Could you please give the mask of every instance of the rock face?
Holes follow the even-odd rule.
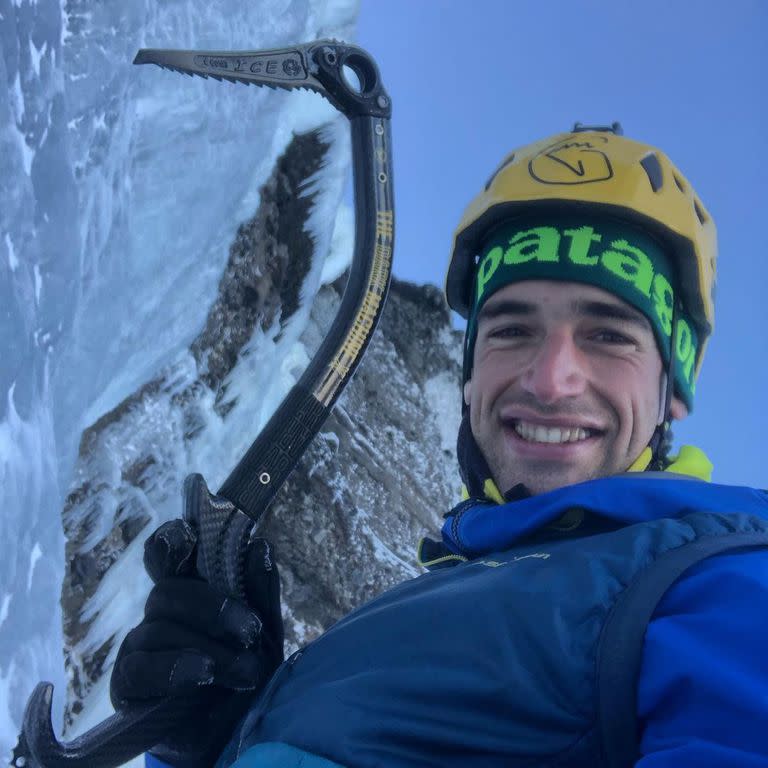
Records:
[[[318,131],[295,137],[262,191],[260,207],[252,219],[240,226],[205,329],[177,361],[83,433],[73,486],[64,510],[67,569],[62,595],[69,687],[66,723],[73,724],[94,684],[109,673],[117,647],[128,629],[140,620],[143,599],[128,603],[119,596],[126,578],[145,596],[151,586],[141,567],[142,541],[159,523],[180,514],[179,489],[189,468],[178,456],[209,438],[212,422],[225,430],[233,401],[227,393],[227,377],[242,362],[244,349],[257,328],[284,327],[298,306],[300,289],[312,257],[312,242],[302,229],[312,205],[313,195],[300,195],[303,183],[319,169],[328,147]],[[455,501],[459,485],[454,443],[459,421],[461,343],[438,288],[394,281],[382,320],[365,358],[325,425],[277,496],[263,523],[263,534],[274,542],[282,578],[287,650],[306,643],[347,612],[388,587],[419,572],[414,550],[420,536],[438,531],[442,515]],[[317,348],[335,313],[344,283],[342,278],[318,292],[300,342],[310,351]]]
[[[287,641],[293,646],[305,644],[350,610],[389,587],[419,573],[414,550],[421,536],[439,531],[442,514],[456,502],[459,484],[454,442],[460,418],[460,334],[451,330],[449,311],[436,286],[418,286],[394,280],[382,319],[363,362],[324,426],[275,500],[264,525],[265,535],[275,543],[283,586]],[[334,313],[339,297],[339,283],[324,288],[317,296],[305,335],[314,349]]]

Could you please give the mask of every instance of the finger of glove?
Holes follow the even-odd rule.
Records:
[[[151,651],[139,650],[128,653],[121,657],[113,670],[110,687],[110,693],[113,704],[116,708],[127,702],[152,699],[190,693],[197,689],[213,685],[215,678],[215,663],[213,659],[195,651],[186,649],[182,650],[173,650]]]
[[[165,523],[152,533],[145,543],[144,548],[144,566],[151,579],[155,582],[165,578],[183,576],[189,576],[195,573],[195,555],[197,540],[197,535],[193,527],[183,519],[175,519]]]
[[[111,693],[113,700],[122,701],[176,695],[206,686],[218,686],[235,690],[249,690],[261,685],[272,668],[263,658],[261,652],[242,649],[234,650],[186,628],[167,622],[141,623],[129,633],[121,646],[112,674]]]
[[[280,616],[280,583],[278,570],[274,555],[274,549],[268,540],[262,538],[252,539],[249,544],[246,562],[247,580],[246,593],[250,607],[266,621],[268,617],[272,619]]]
[[[261,688],[268,678],[274,672],[274,665],[264,657],[262,653],[247,650],[236,655],[229,664],[217,670],[215,684],[232,690],[250,690]]]
[[[188,651],[210,658],[217,666],[222,668],[230,663],[238,653],[243,652],[243,646],[236,644],[228,644],[212,637],[206,632],[163,619],[152,621],[144,620],[127,634],[120,647],[116,661],[116,666],[120,665],[122,659],[131,653],[138,652],[175,651],[177,653]]]
[[[267,539],[257,538],[250,541],[246,562],[246,589],[249,606],[260,616],[263,624],[262,634],[270,646],[271,655],[277,664],[283,659],[283,641],[284,637],[280,598],[280,580],[273,546]]]
[[[145,605],[145,622],[163,621],[174,623],[188,628],[198,633],[227,644],[249,649],[257,642],[262,629],[262,622],[259,616],[238,600],[225,596],[201,579],[178,578],[161,580],[152,589]]]

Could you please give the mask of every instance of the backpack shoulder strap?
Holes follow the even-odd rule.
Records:
[[[598,729],[604,752],[604,765],[608,768],[632,768],[639,758],[639,742],[636,713],[637,687],[646,628],[657,605],[665,593],[686,570],[705,559],[715,555],[768,547],[768,532],[762,533],[738,533],[703,538],[662,554],[652,565],[640,572],[620,596],[610,613],[601,633],[597,657]]]

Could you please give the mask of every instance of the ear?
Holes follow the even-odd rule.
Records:
[[[464,402],[468,407],[470,404],[471,378],[464,385],[463,390],[463,394]]]
[[[676,396],[673,396],[670,406],[670,414],[674,420],[679,421],[687,417],[689,412],[683,401]]]

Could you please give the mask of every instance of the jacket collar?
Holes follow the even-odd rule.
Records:
[[[753,488],[706,483],[686,475],[671,473],[626,473],[621,475],[593,480],[501,505],[486,502],[466,502],[448,515],[442,529],[443,543],[452,553],[473,557],[508,548],[544,528],[572,535],[586,535],[594,531],[585,529],[586,525],[600,519],[607,528],[616,528],[662,518],[679,518],[697,511],[730,514],[736,512],[756,515],[768,520],[768,493]],[[569,528],[564,525],[570,516]]]

